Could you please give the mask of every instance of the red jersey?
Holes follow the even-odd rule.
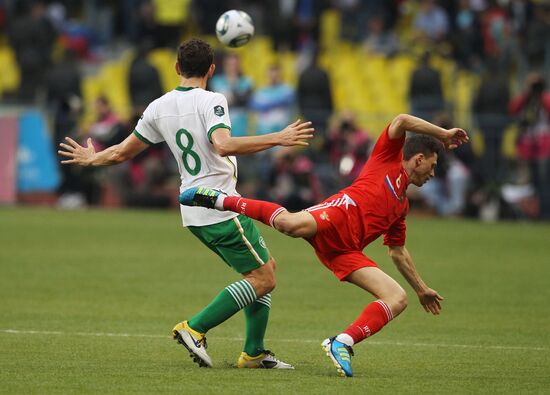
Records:
[[[363,254],[361,250],[384,233],[384,245],[404,246],[406,229],[405,220],[409,208],[406,193],[408,177],[402,165],[403,156],[402,151],[405,137],[391,140],[388,135],[388,125],[378,140],[369,159],[353,184],[318,204],[307,209],[317,222],[317,233],[307,241],[314,247],[318,259],[342,281],[351,273],[363,267],[378,265]]]
[[[405,219],[408,212],[409,205],[406,193],[408,182],[408,176],[402,165],[403,157],[402,149],[405,141],[405,136],[398,139],[390,139],[388,135],[389,124],[379,138],[366,164],[357,179],[348,187],[341,191],[349,196],[356,204],[358,208],[358,216],[349,217],[353,221],[357,221],[355,228],[359,233],[357,237],[360,243],[361,250],[381,235],[385,233],[384,244],[389,245],[405,245],[406,230]]]

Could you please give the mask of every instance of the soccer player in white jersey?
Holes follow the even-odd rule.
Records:
[[[255,153],[276,146],[308,145],[307,140],[313,136],[313,129],[310,122],[297,121],[278,132],[260,136],[230,137],[231,126],[226,98],[222,94],[205,91],[207,80],[214,74],[213,53],[211,47],[201,39],[190,39],[179,46],[176,70],[182,79],[179,87],[150,103],[132,133],[121,143],[96,152],[89,138],[85,147],[67,137],[58,153],[68,158],[60,163],[87,166],[99,166],[112,165],[131,159],[152,144],[166,142],[177,161],[181,179],[181,191],[193,186],[202,185],[221,190],[228,195],[236,195],[237,165],[234,155]],[[238,360],[238,368],[268,368],[293,369],[291,365],[276,359],[272,353],[264,348],[263,340],[267,325],[271,301],[271,292],[275,286],[275,262],[258,230],[249,218],[230,212],[220,212],[204,208],[180,206],[183,224],[203,243],[217,254],[231,267],[242,275],[242,279],[227,286],[201,311],[191,318],[176,325],[173,330],[174,339],[187,348],[192,358],[200,367],[212,367],[212,361],[206,351],[206,332],[225,321],[240,310],[244,310],[246,321],[246,332],[244,349]]]

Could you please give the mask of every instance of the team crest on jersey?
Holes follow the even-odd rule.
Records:
[[[225,111],[223,107],[219,105],[218,105],[214,107],[214,111],[215,115],[219,116],[220,117],[224,115],[225,113]]]
[[[260,235],[259,242],[260,246],[265,249],[267,248],[266,245],[264,238],[261,236]]]
[[[320,214],[320,218],[323,220],[330,221],[329,215],[325,212],[327,211],[324,211]]]

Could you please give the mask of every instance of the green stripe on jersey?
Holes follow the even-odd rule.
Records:
[[[212,144],[211,135],[216,129],[223,128],[230,130],[231,130],[231,127],[222,123],[220,123],[215,125],[210,128],[207,134],[208,138],[208,139]]]
[[[138,139],[145,143],[149,145],[154,145],[154,143],[153,143],[143,136],[136,130],[134,130],[133,133]]]

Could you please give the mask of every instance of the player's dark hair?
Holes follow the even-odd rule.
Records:
[[[439,156],[443,148],[443,144],[438,140],[431,136],[419,134],[413,134],[407,138],[404,144],[403,151],[403,156],[404,160],[409,160],[413,156],[419,153],[421,153],[428,157],[435,153]]]
[[[207,73],[211,64],[213,63],[213,51],[210,45],[206,42],[197,38],[192,38],[180,44],[178,51],[177,60],[181,74],[186,78],[197,77],[204,77]]]

